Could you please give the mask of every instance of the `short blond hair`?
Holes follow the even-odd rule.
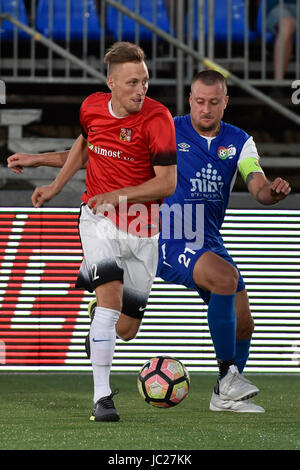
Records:
[[[113,44],[106,52],[104,57],[104,61],[108,66],[108,72],[109,74],[109,69],[112,64],[119,64],[123,63],[130,62],[140,63],[144,61],[146,56],[142,48],[132,43],[124,41],[120,41]]]

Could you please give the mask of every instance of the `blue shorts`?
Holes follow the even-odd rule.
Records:
[[[202,254],[208,251],[211,251],[230,263],[237,269],[239,276],[237,292],[241,291],[245,289],[245,284],[241,274],[236,264],[228,253],[224,245],[218,244],[209,247],[204,245],[204,247],[198,250],[195,250],[188,248],[186,242],[182,240],[178,240],[170,242],[160,240],[159,245],[159,259],[157,271],[157,276],[169,283],[181,285],[198,292],[205,303],[208,304],[210,297],[210,292],[199,288],[193,280],[193,273],[195,264]]]
[[[296,19],[297,14],[296,9],[296,5],[294,4],[285,3],[281,10],[279,5],[274,7],[268,14],[266,20],[266,29],[273,34],[276,34],[276,29],[280,19],[287,18],[294,18]]]

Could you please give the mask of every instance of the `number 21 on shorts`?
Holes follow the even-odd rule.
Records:
[[[193,250],[187,247],[186,247],[183,253],[181,253],[178,257],[178,261],[179,263],[184,265],[187,269],[191,260],[191,257],[188,255],[195,255],[196,253],[197,252]]]

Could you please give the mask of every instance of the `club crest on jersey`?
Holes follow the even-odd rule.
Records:
[[[130,142],[132,137],[132,129],[122,128],[121,127],[120,135],[120,139],[121,141],[125,141]]]
[[[223,159],[224,160],[228,158],[233,158],[233,157],[236,153],[236,149],[232,144],[227,147],[222,146],[218,147],[217,153],[219,158]]]

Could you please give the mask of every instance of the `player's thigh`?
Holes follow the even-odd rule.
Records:
[[[137,333],[146,309],[148,300],[156,274],[158,257],[158,242],[157,237],[147,239],[147,238],[130,237],[121,244],[122,266],[124,271],[122,313],[117,324],[117,332],[120,337],[127,341],[134,338]]]
[[[84,287],[90,292],[96,291],[97,287],[103,285],[105,290],[108,284],[115,281],[123,282],[123,271],[121,261],[119,237],[117,227],[106,217],[101,214],[94,215],[87,206],[82,206],[79,221],[79,229],[84,258],[84,262],[81,267],[76,285],[78,287]]]
[[[193,272],[193,277],[194,281],[199,288],[210,291],[210,292],[222,295],[234,294],[236,292],[239,276],[237,269],[232,264],[215,253],[207,251],[201,255],[195,264]]]
[[[194,267],[201,255],[207,251],[205,247],[197,250],[184,240],[170,240],[168,241],[164,240],[159,242],[159,258],[157,276],[169,283],[186,286],[188,288],[198,291],[198,287],[193,278]]]
[[[130,236],[127,240],[121,242],[121,246],[122,268],[124,272],[123,285],[123,307],[122,312],[130,316],[142,318],[143,313],[146,308],[151,289],[155,278],[157,269],[158,253],[157,238],[142,238]]]
[[[242,340],[249,339],[253,333],[254,327],[254,322],[251,313],[248,296],[246,289],[243,290],[236,293],[235,304],[236,313],[237,321],[237,334],[236,332],[237,339]]]

